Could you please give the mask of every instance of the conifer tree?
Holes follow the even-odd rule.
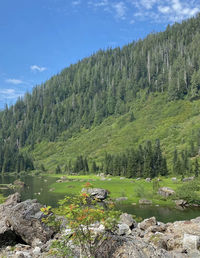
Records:
[[[199,175],[199,165],[197,157],[195,160],[195,165],[194,169],[195,177],[198,177]]]

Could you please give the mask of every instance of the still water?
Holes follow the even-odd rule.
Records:
[[[53,206],[54,208],[57,204],[58,200],[64,198],[65,194],[57,194],[49,191],[51,184],[55,183],[57,178],[38,176],[23,175],[19,177],[6,175],[4,176],[0,176],[0,184],[7,184],[12,183],[18,178],[26,184],[26,187],[20,191],[23,200],[30,199],[37,199],[40,203]],[[160,207],[145,205],[147,206],[134,206],[130,204],[125,204],[122,202],[117,204],[117,208],[127,213],[134,214],[138,217],[144,218],[148,218],[154,215],[159,221],[166,222],[172,222],[178,220],[186,220],[194,218],[200,216],[200,208],[188,208],[183,210],[179,208],[172,208],[160,206]],[[0,190],[0,193],[3,193],[5,197],[11,194],[15,192],[10,189],[5,190]]]

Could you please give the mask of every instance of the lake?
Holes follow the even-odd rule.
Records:
[[[41,176],[37,176],[23,175],[19,177],[15,176],[3,175],[5,176],[0,176],[0,184],[6,184],[13,183],[16,179],[20,179],[21,181],[25,182],[26,186],[25,188],[19,191],[22,197],[22,200],[31,199],[37,199],[40,203],[56,207],[58,200],[64,198],[65,194],[59,194],[49,191],[52,184],[58,179],[53,177]],[[117,204],[117,208],[123,211],[131,214],[135,214],[137,217],[146,218],[154,216],[160,221],[165,222],[172,222],[178,220],[186,220],[194,218],[200,216],[200,208],[188,208],[184,209],[159,206],[159,207],[155,206],[143,205],[144,206],[138,205],[134,206],[126,203],[121,202]],[[10,189],[0,190],[0,193],[3,193],[5,197],[11,194],[15,192]]]

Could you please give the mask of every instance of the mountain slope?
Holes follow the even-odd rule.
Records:
[[[197,145],[195,138],[198,133],[198,122],[193,126],[192,122],[197,120],[193,114],[193,109],[196,108],[198,113],[198,100],[200,96],[200,14],[196,17],[172,26],[168,26],[165,32],[150,35],[145,39],[128,45],[122,48],[110,49],[106,51],[101,50],[95,54],[67,68],[40,86],[35,87],[32,94],[26,94],[23,99],[19,99],[15,105],[0,112],[0,139],[1,143],[0,154],[0,171],[9,171],[9,164],[12,154],[5,156],[6,150],[10,149],[12,153],[16,153],[16,161],[19,156],[17,152],[28,151],[32,150],[36,161],[42,159],[48,168],[53,167],[59,162],[63,164],[69,158],[73,158],[77,155],[84,154],[101,161],[104,152],[120,152],[127,148],[140,144],[147,140],[154,140],[160,138],[165,153],[170,159],[175,146],[180,146],[180,150],[192,140]],[[10,169],[16,169],[13,163]],[[38,151],[41,147],[45,152]],[[53,148],[52,154],[49,147]],[[51,153],[53,157],[48,157]]]
[[[64,135],[59,138],[57,142],[42,142],[36,145],[32,153],[38,165],[43,164],[49,170],[54,171],[58,163],[63,169],[70,159],[74,160],[81,154],[88,157],[91,160],[95,160],[100,164],[104,157],[106,152],[113,154],[123,153],[127,148],[136,147],[140,144],[144,144],[148,140],[154,141],[159,138],[160,139],[163,152],[168,159],[169,168],[172,168],[172,160],[175,147],[180,152],[187,149],[191,153],[191,143],[194,143],[195,155],[196,155],[200,138],[199,130],[200,128],[200,100],[192,101],[181,100],[168,102],[166,94],[154,94],[149,95],[148,100],[145,99],[145,94],[132,105],[131,110],[134,112],[135,120],[130,122],[130,113],[120,116],[113,116],[106,119],[101,125],[88,129],[83,129],[73,137],[65,141],[63,139]]]

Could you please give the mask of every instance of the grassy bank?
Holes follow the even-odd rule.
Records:
[[[55,183],[50,186],[51,191],[62,194],[70,195],[74,195],[80,192],[86,182],[90,182],[93,187],[102,188],[106,189],[110,192],[109,196],[114,199],[121,197],[126,197],[128,198],[126,202],[131,203],[138,204],[140,199],[152,200],[154,205],[174,205],[174,201],[170,199],[165,199],[157,194],[157,188],[165,186],[169,187],[176,191],[178,187],[182,186],[183,184],[180,179],[176,182],[174,182],[169,178],[163,178],[159,181],[157,186],[155,188],[155,183],[151,182],[146,182],[144,178],[139,180],[116,177],[107,177],[105,178],[93,175],[83,175],[81,176],[67,176],[67,181],[65,182]],[[64,175],[51,174],[50,177],[61,177]]]

